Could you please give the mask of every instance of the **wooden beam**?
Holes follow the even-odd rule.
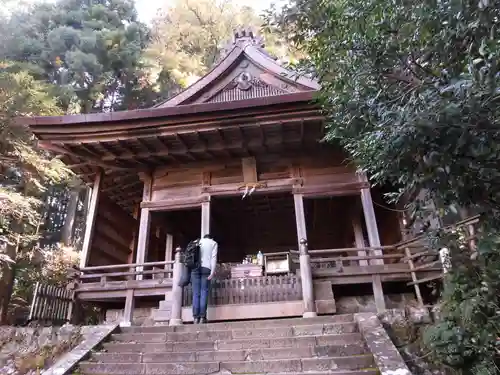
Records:
[[[296,179],[292,178],[286,178],[284,179],[271,180],[267,181],[261,183],[265,186],[258,187],[254,193],[255,194],[261,193],[280,192],[291,192],[293,186],[301,182]],[[222,196],[241,195],[242,191],[241,188],[244,183],[229,183],[227,184],[215,185],[203,187],[201,192],[209,194],[212,196]]]
[[[360,190],[368,185],[361,182],[354,181],[346,182],[339,182],[341,181],[324,184],[311,184],[304,186],[294,187],[293,192],[302,194],[306,197],[314,198],[323,197],[339,196],[348,195],[355,195],[359,194]],[[346,178],[350,178],[348,174],[346,174]]]
[[[141,202],[141,208],[145,209],[146,208],[152,211],[164,211],[181,209],[185,208],[200,207],[202,203],[207,201],[210,198],[206,195],[201,195],[194,197],[186,198],[168,199],[159,201],[145,202]]]
[[[244,183],[256,183],[258,182],[257,171],[257,166],[255,157],[245,157],[247,158],[242,158],[242,166]]]
[[[73,156],[78,158],[82,160],[86,160],[89,164],[93,164],[100,167],[112,169],[116,170],[133,169],[133,168],[122,166],[118,164],[108,163],[97,158],[89,155],[81,155],[77,153],[73,152],[62,146],[59,146],[46,141],[39,141],[38,144],[40,147],[46,150],[62,154]]]
[[[152,175],[148,173],[145,173],[140,175],[140,177],[144,184],[143,189],[143,193],[142,198],[143,202],[151,201],[153,180]]]
[[[100,192],[103,178],[103,173],[101,169],[96,176],[92,189],[92,193],[89,204],[89,209],[87,214],[85,231],[80,262],[80,268],[86,267],[90,256],[90,252],[92,245],[92,238],[94,233],[99,201]]]
[[[113,129],[105,129],[101,126],[96,127],[86,124],[80,127],[70,127],[68,130],[59,128],[55,131],[44,128],[37,127],[36,134],[43,135],[53,141],[63,142],[67,144],[78,144],[84,142],[88,143],[97,142],[106,142],[129,139],[134,139],[138,137],[169,136],[175,135],[178,133],[187,133],[197,131],[203,132],[212,131],[218,128],[234,128],[276,125],[277,122],[282,123],[295,123],[299,120],[306,122],[317,122],[323,120],[324,116],[317,114],[317,110],[309,110],[305,111],[298,111],[287,114],[282,113],[274,115],[266,115],[260,116],[256,115],[246,118],[238,119],[236,122],[234,118],[223,120],[219,119],[211,121],[197,121],[181,124],[165,125],[166,121],[159,120],[157,123],[152,123],[152,127],[144,127],[144,121],[139,121],[136,129],[120,130],[115,125]]]
[[[136,187],[141,184],[141,180],[137,180],[132,182],[123,184],[124,183],[118,184],[115,181],[114,184],[110,185],[103,189],[103,192],[106,192],[119,189],[120,191],[126,190],[132,187]]]
[[[188,156],[191,160],[195,160],[195,157],[189,152],[189,148],[180,135],[180,134],[175,133],[174,136],[176,140],[176,141],[180,143],[187,157]]]
[[[249,156],[250,156],[250,151],[249,153],[247,142],[245,139],[245,137],[242,129],[241,126],[236,126],[237,132],[239,136],[241,144],[241,147],[246,155]]]

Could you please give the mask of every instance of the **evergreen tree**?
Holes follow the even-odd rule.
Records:
[[[5,41],[0,49],[0,57],[12,61],[30,63],[37,68],[33,73],[53,84],[62,107],[69,112],[99,112],[123,108],[136,108],[150,105],[155,99],[153,82],[148,76],[147,70],[142,59],[142,54],[149,40],[149,29],[139,21],[133,0],[58,0],[55,4],[47,3],[36,4],[25,10],[17,8],[0,28],[5,36]]]
[[[476,252],[470,253],[466,240],[457,234],[431,233],[431,246],[436,250],[445,247],[451,251],[452,270],[445,277],[442,301],[441,321],[426,333],[426,342],[438,361],[466,375],[487,375],[500,374],[500,233],[500,170],[498,162],[500,155],[500,63],[500,0],[389,1],[381,0],[292,0],[282,13],[270,18],[271,26],[277,26],[297,44],[302,46],[311,58],[309,62],[322,84],[320,99],[328,119],[327,140],[342,144],[357,164],[370,174],[373,182],[396,187],[391,198],[414,197],[420,191],[426,191],[435,204],[437,214],[442,217],[463,207],[484,213],[478,228]],[[427,209],[411,198],[408,207],[415,206],[417,214],[425,216]]]
[[[35,80],[29,73],[22,71],[12,63],[4,62],[0,64],[0,252],[4,261],[1,266],[0,291],[0,323],[6,323],[8,307],[12,293],[16,272],[21,270],[23,265],[43,256],[43,250],[39,245],[42,227],[44,223],[44,208],[47,186],[64,183],[71,174],[57,158],[53,158],[37,148],[35,140],[31,133],[24,127],[14,125],[13,119],[18,116],[35,115],[56,115],[61,113],[54,98],[49,95],[50,90],[47,84]]]

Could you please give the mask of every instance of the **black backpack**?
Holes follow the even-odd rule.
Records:
[[[187,268],[191,270],[196,268],[199,266],[200,260],[200,241],[201,240],[197,239],[188,243],[186,250],[184,253],[184,258],[183,262]]]

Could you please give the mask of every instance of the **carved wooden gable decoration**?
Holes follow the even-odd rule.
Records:
[[[185,90],[156,107],[167,107],[199,103],[206,103],[229,102],[254,98],[280,95],[298,92],[319,90],[319,86],[317,82],[298,75],[292,71],[286,69],[274,60],[263,48],[263,41],[251,31],[237,31],[234,35],[234,41],[225,48],[218,63],[203,77]]]

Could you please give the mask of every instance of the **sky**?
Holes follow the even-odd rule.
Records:
[[[170,1],[160,0],[136,0],[136,7],[138,11],[140,20],[146,23],[149,23],[155,15],[157,11],[162,5],[166,4]],[[262,11],[269,8],[273,3],[279,4],[284,2],[284,0],[252,0],[250,6],[254,8],[258,12]],[[34,3],[44,1],[52,2],[56,0],[23,0],[24,3]],[[239,3],[242,5],[249,5],[247,0],[235,0],[235,3]],[[12,6],[16,6],[14,5],[19,1],[12,1],[8,3]]]

